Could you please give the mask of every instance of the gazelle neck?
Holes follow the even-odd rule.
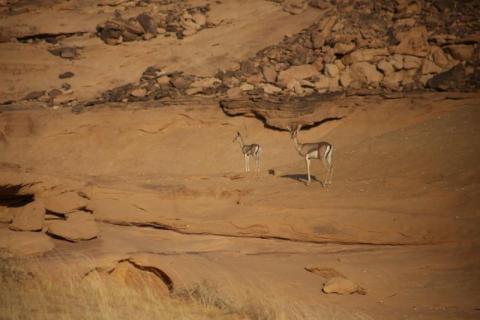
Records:
[[[299,153],[301,152],[301,148],[302,144],[298,142],[297,138],[295,135],[292,139],[294,143],[296,149]]]
[[[241,135],[238,135],[237,140],[239,143],[242,149],[244,147],[244,143],[242,138]]]

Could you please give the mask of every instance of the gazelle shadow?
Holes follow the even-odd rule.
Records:
[[[282,178],[287,178],[299,181],[300,182],[307,183],[308,179],[308,175],[306,174],[288,174],[280,176]],[[322,183],[321,181],[316,178],[316,176],[311,175],[311,177],[312,181],[316,181],[317,182]]]

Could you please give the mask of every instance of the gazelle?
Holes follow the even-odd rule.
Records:
[[[252,144],[248,145],[245,144],[241,135],[238,131],[237,134],[233,141],[233,142],[238,141],[240,145],[241,149],[241,151],[244,155],[245,161],[245,171],[248,172],[250,171],[249,158],[252,157],[255,159],[256,167],[256,171],[260,173],[260,159],[262,150],[261,149],[260,145],[256,144]]]
[[[298,125],[294,131],[289,126],[288,128],[291,134],[291,138],[293,141],[296,149],[301,156],[305,158],[307,168],[308,180],[307,185],[311,184],[310,165],[310,159],[321,159],[324,166],[327,170],[327,173],[324,181],[322,184],[324,187],[329,185],[331,183],[333,172],[332,155],[333,151],[333,147],[330,143],[326,142],[307,143],[301,144],[303,143],[298,142],[297,135],[301,128],[301,125]]]

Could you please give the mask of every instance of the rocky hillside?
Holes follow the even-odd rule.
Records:
[[[107,90],[92,99],[77,99],[67,80],[58,88],[35,91],[25,96],[24,100],[38,101],[49,106],[74,106],[78,111],[84,107],[106,102],[123,102],[176,99],[187,96],[203,96],[233,100],[249,98],[281,102],[292,97],[302,97],[327,93],[366,94],[393,94],[416,90],[467,91],[478,88],[480,81],[480,5],[477,1],[403,0],[365,1],[288,0],[267,2],[291,15],[300,17],[313,9],[323,13],[306,28],[292,35],[285,35],[282,41],[266,47],[238,62],[232,61],[230,68],[217,68],[214,74],[196,74],[155,64],[150,66],[134,81]],[[225,22],[217,15],[211,17],[210,12],[219,2],[103,0],[88,2],[102,8],[95,18],[94,30],[85,31],[118,51],[125,50],[123,43],[134,42],[148,42],[160,38],[170,38],[183,42],[206,29],[214,28]],[[4,25],[2,32],[3,41],[15,40],[27,43],[47,42],[49,53],[73,61],[82,58],[82,48],[78,46],[65,46],[63,39],[79,34],[67,32],[60,37],[47,34],[20,36]],[[15,15],[29,9],[26,1],[2,1],[3,15]],[[62,80],[74,77],[74,73],[66,72],[59,75]],[[10,104],[16,100],[3,101]]]

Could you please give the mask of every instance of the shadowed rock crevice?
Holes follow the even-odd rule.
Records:
[[[0,206],[13,207],[21,207],[26,205],[29,203],[34,201],[35,197],[33,194],[21,194],[20,192],[24,185],[0,185]]]

